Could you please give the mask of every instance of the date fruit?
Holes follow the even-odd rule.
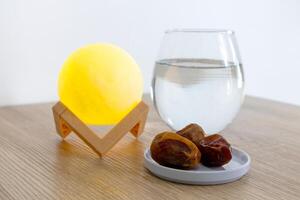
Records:
[[[202,139],[199,144],[199,149],[202,155],[201,160],[202,164],[209,167],[218,167],[223,165],[227,163],[232,159],[231,150],[230,144],[220,135],[218,134],[213,134]]]
[[[174,168],[189,169],[193,168],[197,166],[201,158],[201,154],[199,150],[195,144],[191,141],[175,133],[171,132],[164,132],[157,135],[153,140],[150,149],[152,158],[158,163],[162,165]]]
[[[199,148],[200,141],[205,137],[205,134],[204,130],[197,124],[193,123],[188,125],[181,130],[177,131],[176,133],[190,140]]]

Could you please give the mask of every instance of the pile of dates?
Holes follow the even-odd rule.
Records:
[[[153,140],[150,149],[152,158],[161,165],[174,168],[187,169],[191,169],[196,167],[200,162],[204,165],[208,167],[218,167],[223,165],[229,162],[232,158],[231,151],[231,147],[229,143],[219,134],[215,134],[207,136],[204,131],[199,125],[195,124],[190,124],[181,130],[176,132],[163,132],[157,135]]]

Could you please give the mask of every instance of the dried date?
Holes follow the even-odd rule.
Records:
[[[175,133],[171,132],[164,132],[157,135],[153,140],[150,149],[152,158],[161,165],[176,168],[188,169],[193,168],[197,166],[201,158],[201,154],[199,150],[195,144],[189,140]]]
[[[197,124],[193,123],[176,132],[178,134],[190,140],[199,148],[200,141],[205,137],[205,133],[203,129]]]
[[[221,135],[217,134],[213,134],[202,139],[199,144],[199,149],[202,155],[201,159],[201,163],[206,166],[211,167],[218,167],[223,165],[229,162],[232,158],[231,151],[231,147],[230,145]]]

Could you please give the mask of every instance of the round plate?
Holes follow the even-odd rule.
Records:
[[[237,180],[247,173],[250,167],[251,159],[247,153],[237,148],[232,147],[232,160],[227,164],[221,167],[217,167],[211,168],[206,167],[201,164],[196,168],[191,170],[187,170],[177,169],[166,167],[159,164],[151,158],[151,154],[149,148],[145,151],[144,155],[145,167],[149,170],[155,175],[161,178],[169,181],[187,184],[200,185],[210,185],[221,184],[231,182]]]

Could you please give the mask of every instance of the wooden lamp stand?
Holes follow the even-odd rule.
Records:
[[[117,124],[102,138],[97,135],[84,123],[66,107],[63,103],[59,102],[55,104],[52,108],[56,127],[57,132],[63,139],[69,135],[72,131],[88,145],[92,149],[101,157],[115,145],[126,133],[130,131],[136,138],[143,132],[149,109],[149,107],[142,101],[131,111]]]

